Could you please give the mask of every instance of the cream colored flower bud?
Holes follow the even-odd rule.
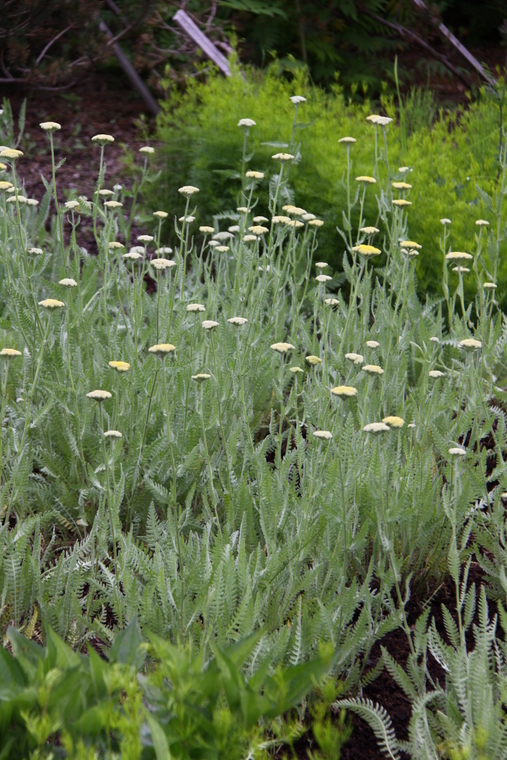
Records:
[[[388,425],[392,428],[402,428],[405,423],[404,419],[398,416],[387,416],[381,421]]]
[[[48,133],[53,133],[51,132],[57,131],[61,129],[61,125],[59,123],[51,121],[47,121],[49,122],[43,122],[39,124],[42,130],[43,130]]]
[[[313,432],[313,435],[318,438],[326,440],[329,440],[333,438],[333,436],[331,432],[326,430],[317,430]]]
[[[65,303],[53,298],[49,298],[43,300],[38,303],[38,305],[50,310],[53,310],[65,307]]]
[[[330,392],[334,395],[340,396],[351,397],[357,396],[358,391],[355,387],[342,385],[343,386],[337,386],[332,388]]]
[[[284,163],[294,160],[294,156],[292,154],[279,152],[281,153],[274,154],[272,157],[275,160],[283,164]]]
[[[380,366],[376,365],[363,365],[362,369],[370,374],[374,374],[381,375],[385,372],[384,371]]]
[[[283,342],[279,342],[277,343],[271,344],[270,348],[282,354],[286,353],[287,351],[292,350],[295,348],[292,344]]]
[[[239,326],[241,326],[248,322],[248,319],[241,317],[233,317],[226,320],[230,323]]]
[[[111,135],[107,134],[101,134],[103,133],[95,135],[91,139],[91,141],[96,143],[102,146],[104,146],[113,142],[115,138]]]
[[[94,390],[86,394],[87,397],[91,399],[96,400],[99,402],[112,398],[112,394],[109,391],[97,389],[99,390]]]
[[[151,353],[157,355],[164,356],[176,350],[176,348],[173,344],[167,343],[162,344],[157,344],[152,346],[147,350]]]
[[[130,368],[130,364],[127,362],[120,360],[113,360],[108,362],[109,366],[114,369],[118,372],[120,373],[127,372]]]
[[[366,425],[362,428],[363,432],[367,432],[376,433],[386,432],[390,430],[389,426],[383,422],[374,422]]]
[[[312,366],[316,366],[322,363],[322,359],[321,359],[317,356],[313,355],[309,355],[305,357],[306,362]]]
[[[182,187],[178,189],[178,192],[187,198],[199,192],[199,188],[198,188],[194,186],[187,185],[189,186],[182,186]]]

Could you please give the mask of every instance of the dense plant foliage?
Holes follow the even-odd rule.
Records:
[[[0,649],[0,739],[3,758],[69,757],[74,758],[120,757],[125,760],[177,758],[183,760],[205,756],[222,760],[242,760],[245,756],[266,757],[269,746],[280,746],[300,735],[304,729],[294,721],[272,721],[296,706],[317,683],[322,682],[330,662],[331,652],[304,664],[279,668],[272,676],[267,672],[268,659],[251,679],[244,679],[242,668],[260,638],[260,632],[221,651],[219,648],[204,672],[202,657],[150,634],[148,644],[144,644],[135,618],[115,639],[107,661],[89,645],[87,656],[76,653],[49,628],[46,632],[46,646],[42,647],[13,629],[7,631],[14,657],[5,649]],[[327,724],[323,715],[313,721],[313,731],[319,737]],[[348,737],[348,730],[334,730],[335,748]],[[336,695],[334,684],[323,681],[322,689]],[[265,721],[264,730],[258,728],[261,718]]]
[[[349,104],[338,86],[329,93],[309,86],[302,74],[290,84],[269,73],[265,77],[252,72],[246,81],[238,74],[231,79],[211,78],[206,84],[192,82],[183,96],[175,92],[163,103],[156,136],[160,142],[160,174],[152,185],[145,185],[145,201],[153,211],[161,202],[169,208],[175,205],[179,186],[189,179],[203,190],[196,214],[201,223],[214,214],[233,223],[241,197],[241,172],[249,165],[267,172],[274,149],[286,149],[298,156],[290,170],[290,185],[298,201],[306,210],[316,212],[327,223],[319,233],[319,257],[329,262],[335,270],[340,270],[346,246],[335,227],[343,224],[342,210],[347,202],[346,165],[347,153],[337,139],[350,134],[358,140],[351,150],[355,176],[369,172],[375,154],[370,127],[365,120],[371,109],[370,103]],[[501,115],[497,96],[485,93],[463,113],[439,113],[429,93],[413,92],[405,101],[400,121],[389,125],[390,172],[404,165],[411,170],[404,178],[414,186],[411,192],[410,227],[412,236],[423,246],[424,254],[416,263],[419,292],[442,295],[441,263],[442,253],[437,243],[443,218],[451,218],[453,235],[465,250],[475,247],[476,218],[490,220],[496,231],[487,240],[498,260],[499,296],[503,307],[507,306],[502,291],[507,283],[507,269],[500,251],[505,251],[507,212],[497,213],[504,189],[498,169]],[[365,215],[370,223],[386,232],[376,198],[371,194],[365,198]],[[245,115],[257,122],[250,130],[247,155],[242,154],[243,136],[236,124]],[[308,101],[300,105],[297,120],[293,125],[291,96],[294,92],[303,92]],[[387,115],[397,118],[397,111],[389,98],[382,99]],[[268,199],[259,198],[255,213],[268,214]],[[465,283],[468,298],[473,297],[474,285]],[[169,230],[168,241],[175,240],[175,233]],[[357,210],[353,212],[354,224],[358,222]]]
[[[95,196],[58,202],[55,144],[61,125],[42,121],[54,158],[41,205],[25,196],[17,175],[19,163],[30,159],[17,150],[8,103],[0,120],[2,175],[0,187],[1,292],[0,335],[0,625],[17,627],[26,639],[41,635],[39,619],[76,649],[98,639],[108,645],[136,618],[142,637],[164,648],[166,663],[187,647],[200,652],[198,663],[182,659],[197,674],[215,658],[229,705],[255,716],[271,713],[237,694],[249,685],[273,701],[269,678],[277,668],[297,667],[317,656],[325,642],[333,652],[328,669],[347,700],[340,705],[359,710],[376,724],[382,746],[394,756],[398,746],[383,711],[352,697],[380,671],[367,668],[372,647],[386,632],[402,626],[412,649],[406,673],[384,657],[414,703],[414,723],[451,757],[479,736],[486,698],[500,716],[503,688],[487,689],[506,670],[482,591],[480,596],[477,655],[471,656],[465,634],[472,624],[476,598],[466,587],[470,561],[481,564],[491,573],[490,593],[501,606],[506,594],[505,522],[507,427],[505,414],[507,322],[497,303],[505,193],[498,193],[485,220],[476,215],[473,245],[467,247],[444,216],[431,246],[439,249],[443,297],[418,298],[414,264],[429,254],[409,230],[417,172],[397,168],[388,151],[394,124],[389,117],[370,115],[353,135],[357,114],[341,139],[344,200],[340,208],[341,275],[316,254],[325,222],[295,203],[292,182],[305,148],[294,139],[303,96],[293,96],[288,115],[284,99],[278,103],[289,145],[270,146],[271,158],[265,165],[249,159],[255,124],[244,116],[237,125],[243,144],[238,176],[229,177],[242,192],[230,213],[196,221],[205,190],[190,184],[180,186],[174,203],[154,210],[154,232],[131,241],[131,223],[142,187],[155,182],[153,146],[140,148],[141,174],[132,188],[106,181],[109,134],[91,138],[99,173]],[[445,616],[450,649],[425,614],[413,632],[405,611],[411,592],[429,596],[447,576],[455,583],[458,623]],[[220,651],[249,637],[251,644],[234,663],[246,680],[241,682]],[[327,716],[316,709],[321,747],[340,747]],[[449,671],[446,682],[428,680],[425,653],[429,649]],[[93,229],[98,255],[91,255],[79,242],[85,224]],[[499,172],[498,188],[507,183],[507,141],[504,134]],[[372,154],[367,170],[354,162],[362,140]],[[475,282],[475,300],[465,303],[464,279]],[[169,722],[160,719],[166,742],[177,741]],[[56,638],[50,632],[46,651],[32,655],[46,662]],[[164,230],[174,223],[174,248],[165,245]],[[467,664],[471,687],[463,691],[461,669]],[[504,735],[499,729],[491,746],[504,748]],[[91,674],[94,664],[71,660]],[[491,665],[479,680],[485,658]]]

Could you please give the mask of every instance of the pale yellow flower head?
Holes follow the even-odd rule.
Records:
[[[376,256],[381,254],[381,250],[371,245],[365,244],[359,244],[361,245],[354,246],[352,250],[356,251],[361,255],[367,257],[371,257]]]
[[[116,241],[112,241],[108,243],[108,248],[114,250],[114,249],[118,249],[119,250],[124,248],[125,246],[120,242]]]
[[[362,232],[365,234],[370,235],[375,234],[379,232],[379,229],[373,226],[367,226],[360,228],[360,232]]]
[[[0,356],[6,357],[10,359],[11,358],[22,356],[22,353],[15,349],[6,347],[0,350]]]
[[[436,336],[433,336],[429,338],[430,342],[432,342],[438,344],[440,343],[440,339]]]
[[[270,348],[282,354],[286,353],[287,351],[295,349],[295,348],[292,344],[284,342],[280,342],[272,344],[271,344]]]
[[[188,304],[186,307],[186,311],[189,312],[204,312],[205,310],[205,306],[199,303],[191,303],[193,304]]]
[[[114,361],[109,361],[109,366],[114,369],[119,373],[126,372],[130,369],[130,364],[127,362],[119,360],[112,360]]]
[[[232,324],[234,325],[241,326],[248,322],[248,319],[247,319],[243,317],[232,317],[227,320],[227,321]]]
[[[214,230],[214,228],[210,226],[206,225],[204,225],[199,227],[199,231],[204,234],[213,234]]]
[[[403,181],[394,181],[396,182],[392,182],[392,186],[394,189],[401,190],[407,190],[412,189],[412,185]]]
[[[370,374],[374,374],[381,375],[385,372],[384,371],[380,366],[376,365],[363,365],[362,369]]]
[[[182,186],[182,187],[178,189],[178,192],[187,198],[199,192],[199,188],[198,188],[194,186],[187,185],[189,186]]]
[[[360,183],[367,184],[376,184],[376,179],[370,176],[365,175],[361,175],[357,177],[356,176],[356,181]]]
[[[121,439],[123,437],[121,432],[117,430],[111,429],[104,432],[104,437]]]
[[[284,163],[294,160],[294,156],[292,154],[280,152],[273,155],[272,158],[277,161],[283,164]]]
[[[419,244],[413,241],[409,240],[404,240],[400,242],[400,246],[404,248],[409,249],[421,250],[422,246]]]
[[[445,226],[447,224],[451,224],[451,220],[447,218],[442,218],[441,220],[440,218],[440,223],[444,225]]]
[[[48,298],[39,302],[38,305],[50,310],[54,310],[65,306],[65,303],[53,298]]]
[[[173,249],[168,246],[164,246],[156,249],[156,253],[157,255],[170,254],[173,252]]]
[[[152,346],[147,350],[151,353],[157,355],[166,355],[176,350],[176,348],[173,344],[167,343],[162,344],[157,344]]]
[[[253,242],[258,240],[259,239],[256,235],[250,234],[248,234],[243,237],[243,242]]]
[[[110,189],[103,188],[98,191],[98,194],[102,197],[110,197],[114,195],[114,192]]]
[[[253,225],[248,228],[249,232],[250,232],[255,235],[259,236],[269,232],[269,229],[261,225]]]
[[[318,269],[324,269],[328,267],[330,265],[326,262],[316,262],[315,265]]]
[[[151,260],[151,265],[156,269],[160,271],[176,266],[176,262],[172,260],[163,258],[156,258]]]
[[[304,226],[304,223],[298,220],[288,220],[290,221],[286,224],[289,226],[295,228],[300,228]]]
[[[346,359],[347,359],[355,364],[361,364],[363,361],[364,357],[358,353],[350,352],[344,355]]]
[[[459,348],[469,349],[473,350],[482,348],[482,342],[472,338],[468,338],[470,339],[465,339],[459,342],[458,345]]]
[[[366,346],[373,349],[378,348],[380,344],[378,341],[374,340],[370,340],[366,341]]]
[[[324,225],[324,221],[319,219],[312,219],[308,221],[309,226],[310,225],[318,228],[323,226]]]
[[[338,139],[338,143],[347,145],[348,144],[353,144],[358,141],[354,138],[349,136],[345,136],[345,137]]]
[[[488,221],[481,219],[477,219],[475,223],[477,226],[489,226],[489,222]]]
[[[430,370],[428,374],[432,379],[437,379],[444,376],[445,373],[441,372],[443,371],[435,370]]]
[[[457,251],[452,251],[447,254],[446,255],[446,259],[449,260],[471,260],[474,258],[471,254],[463,252]]]
[[[77,282],[72,278],[62,278],[64,279],[60,280],[58,284],[63,286],[65,287],[72,288],[77,286]]]
[[[151,235],[144,234],[137,236],[137,240],[142,243],[148,243],[153,241],[154,239],[155,238]]]
[[[330,392],[334,395],[338,396],[351,397],[357,396],[358,391],[355,387],[351,386],[342,385],[332,388]]]
[[[114,138],[112,135],[106,134],[101,134],[103,133],[95,135],[91,139],[91,141],[103,146],[110,143],[114,142]]]
[[[0,191],[7,190],[8,190],[14,187],[12,183],[11,182],[2,180],[1,182],[0,180]]]
[[[248,178],[256,179],[260,180],[264,178],[264,173],[259,171],[258,171],[251,170],[246,172],[245,176]]]
[[[302,96],[298,95],[297,95],[289,97],[291,101],[294,105],[298,105],[302,103],[306,102],[306,98]]]
[[[15,160],[23,155],[23,152],[19,150],[10,148],[4,148],[0,153],[0,157],[6,158],[8,159]]]
[[[448,449],[448,453],[452,456],[458,456],[456,457],[466,456],[466,449],[460,446],[458,447],[452,447]]]
[[[264,216],[260,215],[254,217],[253,220],[256,224],[261,224],[266,223],[270,220]]]
[[[160,219],[165,219],[168,217],[168,213],[164,211],[160,210],[153,212],[153,216],[154,216]]]
[[[142,254],[135,250],[132,250],[127,253],[123,255],[123,259],[126,259],[134,261],[138,260],[142,258]]]
[[[59,123],[51,121],[47,121],[49,122],[43,122],[39,124],[39,125],[43,131],[50,133],[60,130],[61,129],[61,125]]]
[[[272,217],[272,223],[275,224],[289,224],[291,221],[289,217],[282,215],[277,215]]]
[[[389,426],[383,422],[374,422],[366,425],[362,428],[363,432],[372,433],[377,433],[386,432],[390,430]]]
[[[405,422],[404,419],[398,416],[387,416],[381,421],[388,425],[392,428],[402,428]]]
[[[392,204],[398,207],[406,207],[412,205],[412,202],[404,199],[393,199]]]
[[[457,267],[453,267],[453,271],[459,273],[469,273],[470,271],[470,269],[466,267],[460,266],[455,266]]]
[[[230,250],[229,246],[223,245],[217,245],[215,248],[216,251],[220,253],[225,253]]]
[[[303,369],[299,368],[301,367],[294,366],[289,368],[289,371],[294,374],[303,373]]]
[[[313,432],[314,436],[321,439],[328,440],[332,439],[333,437],[331,432],[326,430],[317,430]]]
[[[313,355],[309,355],[305,357],[306,362],[311,365],[315,366],[322,363],[322,359],[321,359],[317,356]]]
[[[320,283],[325,283],[333,279],[332,278],[330,275],[329,275],[321,274],[316,276],[316,281]]]
[[[202,327],[207,330],[211,330],[219,326],[219,322],[212,320],[204,320],[202,323]]]
[[[497,288],[497,287],[496,283],[492,282],[485,282],[482,286],[486,289],[491,289],[493,290]]]
[[[120,202],[115,200],[104,201],[104,206],[111,209],[117,209],[122,207],[123,203]]]
[[[326,298],[324,302],[325,302],[326,305],[329,305],[334,306],[339,305],[339,300],[333,297],[329,298]]]
[[[43,249],[36,247],[32,247],[28,249],[28,253],[36,255],[42,255],[43,253]]]
[[[191,379],[195,381],[195,382],[202,383],[210,379],[211,375],[207,373],[198,373],[198,374],[191,376]]]
[[[85,395],[89,398],[100,402],[112,398],[112,394],[109,391],[97,389],[90,392]]]
[[[141,153],[146,154],[154,154],[155,150],[153,147],[149,146],[144,146],[139,149],[140,154]]]
[[[256,122],[252,119],[248,118],[243,118],[238,121],[238,122],[237,126],[241,128],[241,127],[250,128],[254,126],[256,126]]]

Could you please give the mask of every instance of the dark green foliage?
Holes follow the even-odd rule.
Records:
[[[52,757],[87,758],[109,758],[118,751],[124,759],[188,760],[204,756],[224,760],[241,760],[249,749],[257,748],[256,757],[265,757],[260,745],[269,745],[264,734],[272,720],[294,708],[326,676],[333,650],[322,651],[322,656],[304,664],[279,669],[269,675],[269,658],[262,663],[254,676],[246,679],[243,673],[259,641],[261,631],[223,650],[216,648],[215,658],[205,664],[201,651],[197,656],[188,649],[174,646],[154,635],[150,635],[150,645],[144,644],[134,618],[127,628],[118,634],[109,653],[109,662],[88,645],[88,656],[74,652],[47,626],[45,648],[11,628],[7,632],[12,653],[0,647],[0,755],[3,760]],[[346,732],[337,728],[337,740],[346,738]],[[291,720],[282,723],[284,732],[290,730]],[[142,666],[148,652],[150,659],[146,670]],[[277,730],[279,746],[284,739]],[[264,720],[264,732],[258,725]]]

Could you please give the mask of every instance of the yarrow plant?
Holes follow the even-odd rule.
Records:
[[[388,745],[392,738],[383,712],[354,698],[379,671],[369,669],[373,645],[396,626],[404,630],[410,652],[406,670],[383,653],[383,664],[407,687],[413,707],[412,732],[442,756],[477,741],[479,720],[471,724],[478,694],[495,693],[495,705],[503,705],[502,690],[461,689],[457,674],[468,679],[469,636],[475,601],[466,602],[469,558],[486,567],[491,596],[505,595],[506,559],[503,493],[507,493],[505,394],[507,329],[497,304],[493,205],[486,213],[492,224],[473,223],[477,249],[453,239],[449,220],[438,225],[444,299],[420,302],[414,270],[428,253],[410,234],[411,194],[417,186],[417,171],[394,170],[387,154],[391,116],[371,116],[371,167],[354,169],[355,136],[340,138],[345,199],[338,242],[344,272],[335,276],[318,245],[323,223],[318,209],[299,206],[289,182],[301,165],[301,146],[294,140],[270,147],[266,172],[249,170],[248,131],[257,125],[249,118],[239,120],[245,147],[241,169],[231,179],[238,191],[230,214],[201,219],[199,206],[205,190],[182,184],[173,208],[160,209],[160,200],[148,216],[151,229],[132,235],[139,186],[113,185],[104,157],[115,137],[96,134],[97,189],[91,200],[72,197],[62,204],[55,161],[41,206],[28,204],[17,168],[30,157],[4,146],[5,178],[0,185],[1,280],[0,364],[0,619],[3,631],[10,622],[28,632],[35,614],[75,647],[84,648],[89,640],[112,643],[119,631],[136,619],[143,637],[199,651],[199,673],[230,644],[237,655],[244,637],[259,636],[243,669],[252,678],[269,654],[269,668],[298,667],[316,655],[323,642],[332,643],[331,677],[348,691],[347,709],[364,710]],[[449,644],[440,642],[428,617],[409,625],[405,609],[412,590],[437,589],[449,578],[456,588],[455,616],[445,617]],[[425,652],[446,664],[447,688],[434,682]],[[149,145],[139,155],[142,183],[156,177]],[[473,307],[464,300],[464,275],[480,283]],[[483,672],[505,667],[492,642]],[[87,253],[81,218],[87,216],[97,255]],[[312,105],[299,95],[283,105],[292,115]],[[52,122],[41,122],[51,147],[57,129]],[[152,752],[168,756],[155,730]],[[503,155],[499,180],[507,186],[507,159]],[[46,234],[45,218],[54,206],[56,218]],[[459,262],[470,263],[470,273],[451,270]]]

